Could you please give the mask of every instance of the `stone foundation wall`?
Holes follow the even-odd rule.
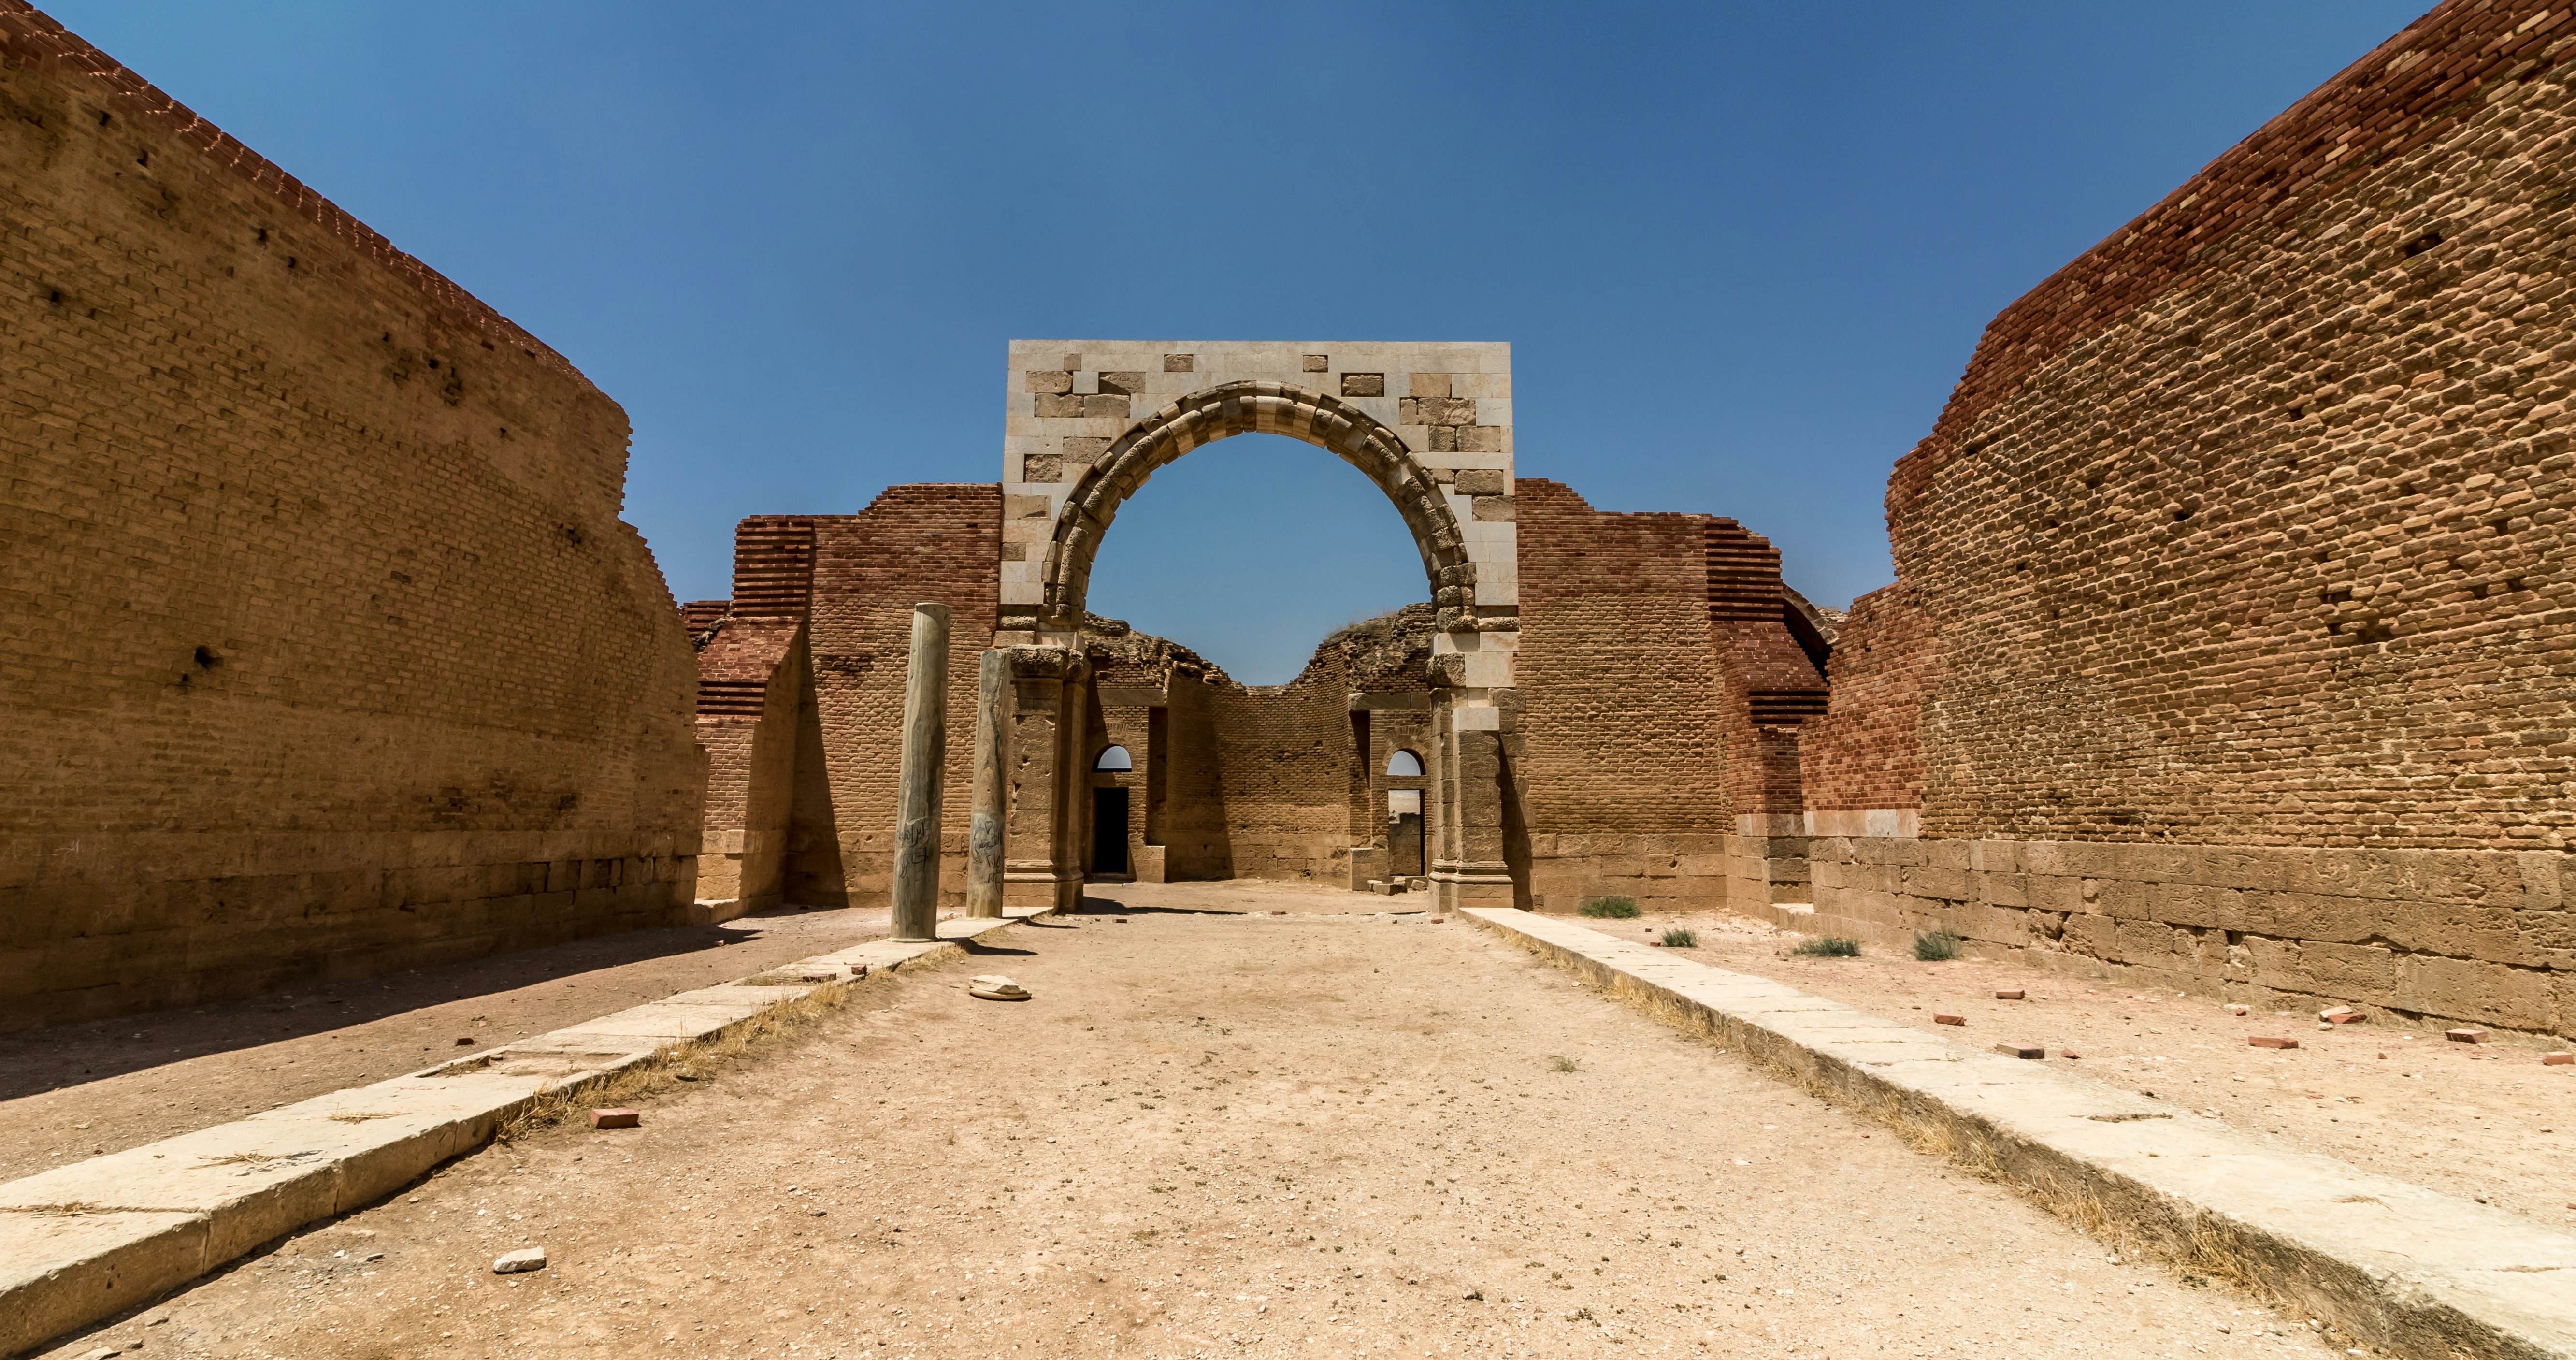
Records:
[[[1820,890],[1814,916],[1802,928],[1856,935],[1890,950],[1906,948],[1915,931],[1947,926],[1972,942],[1971,953],[2001,954],[2051,969],[2270,1004],[2354,1003],[2412,1021],[2467,1020],[2516,1030],[2576,1035],[2576,914],[2566,907],[2567,857],[2556,852],[2304,848],[2011,840],[1969,841],[1827,836],[1811,841],[1811,864]]]
[[[693,666],[679,614],[644,543],[618,516],[626,466],[625,414],[560,357],[457,287],[17,0],[0,2],[0,491],[9,570],[0,602],[0,692],[8,695],[8,737],[0,743],[0,1031],[241,995],[315,975],[354,975],[676,919],[693,897],[702,764],[689,731]]]

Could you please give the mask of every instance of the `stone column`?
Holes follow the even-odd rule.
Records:
[[[1006,791],[1004,764],[1013,693],[1009,654],[1000,648],[984,651],[980,657],[967,870],[966,915],[970,918],[997,918],[1003,915]]]
[[[899,772],[899,792],[892,894],[893,939],[899,941],[935,940],[941,865],[941,833],[949,611],[942,603],[918,603],[914,611]]]
[[[1438,665],[1435,657],[1432,743],[1439,757],[1432,775],[1441,816],[1431,877],[1435,908],[1445,914],[1469,906],[1514,906],[1513,884],[1504,850],[1501,743],[1507,714],[1487,697],[1490,692],[1465,691],[1455,683],[1456,667]]]
[[[1080,875],[1063,823],[1070,814],[1064,788],[1068,764],[1077,763],[1068,750],[1078,744],[1082,717],[1080,676],[1086,665],[1080,653],[1060,646],[1015,646],[1008,649],[1012,692],[1005,772],[1008,793],[1003,821],[1008,854],[1003,871],[1005,900],[1008,906],[1042,909],[1071,907],[1079,903]]]

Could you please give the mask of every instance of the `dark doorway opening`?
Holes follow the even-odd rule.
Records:
[[[1422,813],[1422,792],[1418,790],[1397,790],[1388,794],[1388,870],[1392,875],[1417,877],[1424,875],[1424,819]]]
[[[1092,872],[1101,875],[1125,875],[1130,873],[1128,857],[1129,790],[1124,788],[1094,788],[1094,799]]]

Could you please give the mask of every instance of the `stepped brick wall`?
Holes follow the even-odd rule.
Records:
[[[1818,847],[1842,881],[1817,906],[1890,929],[1948,918],[1983,942],[2080,969],[2133,969],[2179,985],[2336,1000],[2533,1031],[2576,1032],[2576,916],[2565,910],[2566,833],[2576,821],[2576,671],[2569,642],[2576,570],[2560,547],[2576,497],[2567,265],[2576,235],[2576,26],[2563,6],[2452,0],[2371,53],[1995,318],[1932,435],[1899,463],[1888,490],[1890,532],[1907,608],[1919,609],[1942,659],[1918,701],[1919,752],[1889,761],[1921,769],[1920,841],[1869,837]]]
[[[1838,633],[1830,661],[1831,700],[1828,712],[1805,723],[1801,740],[1802,792],[1810,814],[1841,814],[1811,818],[1811,831],[1837,830],[1845,834],[1913,834],[1924,779],[1918,728],[1922,698],[1937,680],[1939,655],[1926,615],[1907,601],[1903,586],[1891,586],[1858,598]],[[1881,812],[1874,831],[1865,813]]]
[[[1711,906],[1728,899],[1737,807],[1729,768],[1742,757],[1742,731],[1730,732],[1725,667],[1711,616],[1707,515],[1599,513],[1561,483],[1518,478],[1521,633],[1517,663],[1519,756],[1533,891],[1549,910],[1565,910],[1587,896],[1618,894],[1665,906]]]
[[[901,731],[914,604],[944,602],[952,611],[947,704],[952,738],[945,748],[942,909],[962,908],[974,707],[980,652],[991,645],[996,619],[1002,500],[995,484],[922,484],[889,488],[857,515],[812,518],[811,604],[808,625],[813,716],[799,720],[803,738],[788,836],[785,892],[791,901],[812,905],[882,901],[890,888]],[[745,583],[738,578],[736,609]]]
[[[218,999],[320,974],[351,975],[675,919],[693,896],[702,763],[690,736],[692,661],[680,616],[644,543],[618,518],[626,465],[626,416],[559,356],[418,261],[18,0],[0,0],[0,467],[0,552],[13,566],[0,593],[0,691],[9,694],[10,735],[0,746],[0,1030]]]

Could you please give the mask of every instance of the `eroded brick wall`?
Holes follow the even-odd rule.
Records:
[[[1290,685],[1216,688],[1208,695],[1232,872],[1239,877],[1312,881],[1347,887],[1350,839],[1350,775],[1357,761],[1348,714],[1349,679],[1337,656],[1322,650]]]
[[[787,855],[785,895],[797,904],[882,903],[890,888],[902,717],[914,603],[940,602],[950,606],[949,731],[945,762],[942,893],[943,909],[962,908],[974,708],[980,654],[992,641],[997,601],[1001,498],[996,484],[924,484],[890,487],[857,515],[816,517],[808,637],[813,715],[803,720]]]
[[[0,0],[0,559],[0,682],[11,730],[0,746],[0,1030],[239,995],[317,973],[355,974],[674,919],[693,895],[701,764],[690,734],[692,660],[680,617],[641,538],[617,519],[626,465],[626,417],[559,356],[277,169],[17,1]]]
[[[2533,1030],[2576,1031],[2576,919],[2564,910],[2565,834],[2576,817],[2576,669],[2569,664],[2576,569],[2559,547],[2576,493],[2567,401],[2576,384],[2564,298],[2576,218],[2571,24],[2565,7],[2454,1],[2373,52],[1996,318],[1932,436],[1899,463],[1888,493],[1892,543],[1908,602],[1922,610],[1946,662],[1920,703],[1921,843],[1871,838],[1819,850],[1848,864],[1850,914],[1896,926],[1947,916],[1985,941],[2070,967],[2147,969],[2179,983],[2350,1001]]]
[[[1802,796],[1811,815],[1810,829],[1820,834],[1913,835],[1921,800],[1923,772],[1919,724],[1922,701],[1938,678],[1939,653],[1928,617],[1908,601],[1903,586],[1890,586],[1858,598],[1839,630],[1829,664],[1831,686],[1829,711],[1805,724],[1801,738]]]
[[[1588,896],[1619,893],[1661,906],[1709,906],[1728,901],[1736,845],[1724,668],[1708,611],[1707,516],[1598,513],[1562,483],[1526,478],[1518,480],[1522,625],[1517,663],[1518,724],[1534,891],[1551,910],[1566,910]]]

